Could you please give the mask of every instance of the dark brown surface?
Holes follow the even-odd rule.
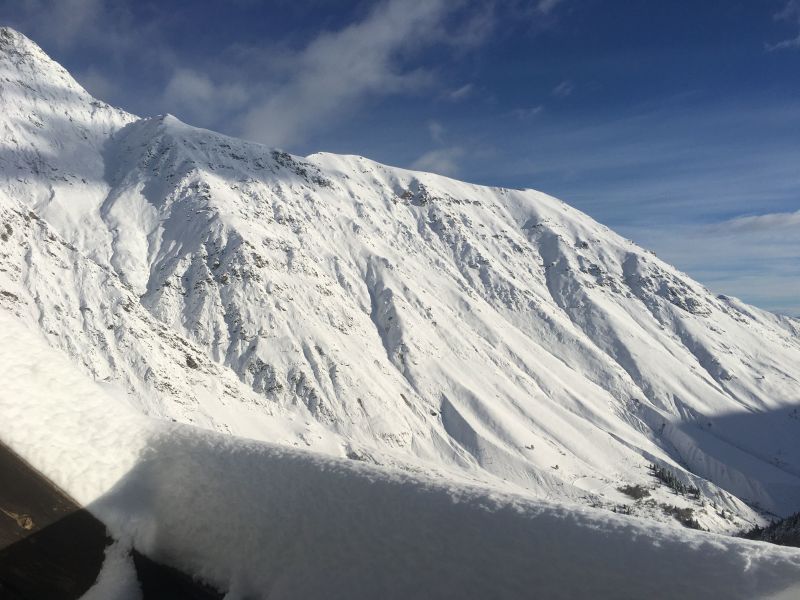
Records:
[[[0,443],[0,550],[42,529],[81,508],[64,494],[4,444]]]
[[[10,592],[12,598],[39,599],[77,599],[93,585],[104,561],[104,549],[111,541],[107,535],[105,526],[84,510],[78,510],[16,542],[0,551],[0,599]]]
[[[78,598],[94,584],[103,562],[105,548],[111,541],[104,525],[76,503],[6,446],[0,443],[0,598],[51,599],[56,600]]]
[[[94,584],[104,561],[106,547],[112,542],[104,524],[76,503],[9,448],[0,442],[0,600],[71,600],[79,598]],[[222,594],[175,569],[158,563],[134,550],[132,554],[144,598],[214,600],[222,598]]]

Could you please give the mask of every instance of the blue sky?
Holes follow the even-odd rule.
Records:
[[[98,97],[143,116],[169,112],[188,122],[305,154],[320,150],[359,154],[390,164],[429,170],[480,183],[539,189],[560,197],[675,264],[717,292],[731,294],[768,309],[800,316],[800,0],[483,0],[386,0],[374,2],[303,0],[192,2],[107,2],[103,0],[0,0],[0,21],[29,35]]]

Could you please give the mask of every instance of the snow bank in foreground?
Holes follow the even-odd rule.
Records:
[[[169,427],[136,415],[103,389],[78,375],[69,364],[6,314],[0,313],[0,359],[8,378],[0,392],[0,438],[90,507],[124,543],[131,543],[153,557],[208,580],[234,598],[419,598],[423,597],[494,598],[711,598],[796,598],[800,592],[800,554],[798,550],[660,526],[591,509],[549,504],[478,488],[444,484],[360,464],[209,433],[183,426]]]

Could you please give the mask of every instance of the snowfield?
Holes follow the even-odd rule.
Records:
[[[0,438],[101,517],[120,540],[103,583],[121,591],[131,544],[241,597],[718,597],[768,597],[800,581],[797,551],[683,529],[684,524],[726,534],[800,510],[800,324],[720,296],[556,198],[534,191],[484,187],[379,164],[361,157],[318,154],[303,158],[184,124],[172,116],[139,118],[94,99],[37,45],[12,29],[0,28],[0,350],[8,374],[0,391]],[[652,464],[668,473],[672,488],[653,476]]]

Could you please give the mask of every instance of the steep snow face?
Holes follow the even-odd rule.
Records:
[[[141,413],[194,424],[221,432],[269,438],[290,445],[298,444],[329,452],[338,449],[338,441],[323,427],[271,402],[245,385],[230,371],[207,357],[203,350],[157,320],[141,306],[138,296],[109,269],[83,256],[77,248],[65,240],[34,212],[13,201],[0,192],[0,309],[46,335],[52,345],[75,359],[79,370],[112,389]]]
[[[127,386],[133,403],[148,413],[260,439],[296,442],[355,459],[429,469],[435,466],[496,485],[664,518],[662,503],[692,509],[703,527],[736,528],[755,515],[742,501],[781,515],[800,506],[800,332],[797,323],[712,294],[696,282],[569,206],[538,192],[479,187],[434,175],[387,167],[359,157],[319,154],[302,158],[188,126],[171,116],[140,120],[92,100],[64,71],[18,34],[2,30],[0,122],[16,144],[3,140],[2,184],[9,196],[40,216],[93,268],[92,275],[69,280],[75,291],[60,299],[39,289],[54,285],[51,252],[40,252],[42,267],[15,251],[6,254],[10,268],[32,273],[16,279],[14,296],[31,298],[35,320],[52,341],[96,374]],[[650,489],[651,499],[635,502],[615,489],[630,483],[656,488],[647,464],[665,465],[682,483],[699,487],[700,499],[673,496],[663,488]],[[102,309],[130,302],[138,321],[123,309],[103,320],[105,345],[91,342],[100,325],[63,321],[60,331],[50,324],[59,302],[75,313],[88,300]],[[160,332],[186,343],[195,364],[204,363],[206,393],[173,411],[194,376],[181,349],[168,350],[157,340]],[[149,370],[129,365],[132,355],[163,365],[155,380],[177,382],[173,391],[148,379]],[[141,349],[132,354],[115,334],[143,323]],[[102,278],[112,278],[120,296],[109,297]],[[271,413],[285,416],[286,434],[280,422],[252,416]],[[218,395],[218,381],[230,382],[230,394]],[[41,128],[23,120],[36,113]]]

